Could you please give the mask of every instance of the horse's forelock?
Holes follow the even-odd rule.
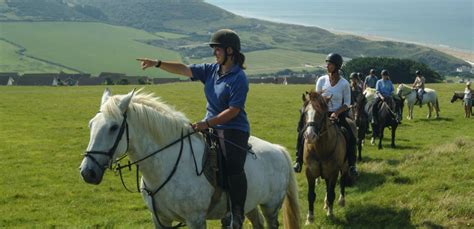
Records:
[[[328,108],[327,103],[324,96],[320,93],[313,91],[309,93],[309,97],[311,104],[313,108],[317,112],[322,112],[327,110]]]

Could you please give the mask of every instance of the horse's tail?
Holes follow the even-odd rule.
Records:
[[[296,181],[295,174],[292,167],[291,159],[287,151],[282,147],[281,151],[287,159],[289,171],[289,182],[287,192],[284,200],[283,207],[283,216],[284,228],[291,229],[300,229],[300,219],[299,202],[297,185]]]

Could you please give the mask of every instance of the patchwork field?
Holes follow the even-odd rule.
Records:
[[[34,23],[0,23],[1,33],[1,37],[22,47],[26,50],[25,54],[51,62],[96,75],[102,72],[112,72],[125,73],[131,75],[170,76],[177,77],[163,71],[153,71],[143,72],[135,58],[140,57],[160,58],[170,60],[180,60],[181,58],[178,53],[169,50],[147,45],[137,40],[157,39],[161,38],[154,35],[143,31],[126,27],[115,26],[99,23],[57,22],[36,22]],[[11,54],[12,51],[7,50],[3,64],[15,62],[20,58],[18,55]],[[18,65],[18,68],[9,67],[9,71],[24,72],[24,68]],[[0,72],[8,70],[0,67]],[[36,72],[40,72],[43,70],[38,68]]]
[[[123,189],[118,177],[108,170],[100,186],[87,185],[80,177],[78,168],[89,140],[88,122],[97,112],[104,86],[91,87],[0,87],[0,212],[0,227],[99,227],[152,228],[151,216],[140,195],[129,193]],[[474,168],[472,164],[474,157],[474,119],[463,119],[463,109],[459,101],[453,104],[449,103],[452,92],[463,88],[462,84],[431,84],[427,86],[438,91],[441,110],[441,119],[425,119],[427,107],[415,108],[413,121],[404,119],[397,132],[397,149],[390,149],[388,138],[384,143],[384,150],[379,150],[369,144],[364,145],[363,161],[358,164],[361,175],[356,185],[347,189],[346,208],[335,206],[334,219],[327,219],[323,210],[324,185],[318,185],[315,211],[316,223],[304,228],[415,228],[419,227],[436,228],[440,227],[467,228],[474,226],[474,191]],[[284,145],[294,157],[298,109],[301,105],[301,94],[315,86],[312,85],[251,85],[247,108],[253,134],[269,141]],[[199,120],[205,114],[205,101],[201,83],[178,83],[172,84],[147,86],[144,90],[153,92],[186,114],[190,120]],[[306,193],[306,180],[303,174],[297,174],[302,219],[307,212]],[[112,92],[122,94],[130,91],[133,86],[112,86]],[[219,221],[208,221],[208,228],[219,228]],[[127,185],[134,186],[134,179],[127,175]],[[247,220],[245,228],[251,228]]]

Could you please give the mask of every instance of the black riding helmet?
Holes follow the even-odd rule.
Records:
[[[336,53],[330,53],[326,58],[326,62],[329,62],[335,65],[336,66],[336,70],[338,70],[342,67],[343,61],[343,60],[342,56]]]
[[[381,71],[381,75],[384,76],[389,76],[389,74],[388,70],[384,69]]]
[[[351,79],[356,78],[357,80],[358,76],[358,73],[354,72],[352,72],[349,77],[349,79]]]
[[[217,31],[211,36],[211,38],[209,44],[212,47],[216,46],[224,48],[230,47],[235,51],[240,52],[241,48],[240,38],[239,37],[235,31],[228,29],[222,29]]]
[[[422,75],[422,72],[420,70],[416,70],[415,74],[418,75]]]

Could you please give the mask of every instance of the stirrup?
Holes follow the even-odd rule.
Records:
[[[293,167],[295,173],[301,173],[302,169],[302,163],[301,163],[297,161],[297,163],[296,161]]]

